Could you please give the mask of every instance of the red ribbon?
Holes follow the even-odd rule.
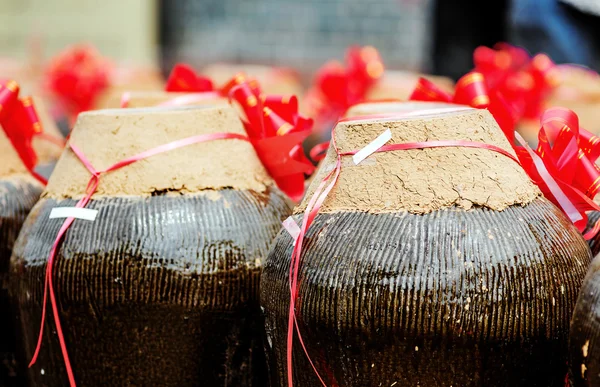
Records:
[[[101,175],[121,168],[143,159],[186,146],[203,142],[226,139],[236,139],[248,141],[248,136],[232,133],[211,133],[213,134],[198,135],[171,142],[148,150],[123,160],[103,170],[96,170],[80,149],[73,144],[69,145],[72,150],[92,175],[86,188],[85,196],[77,202],[75,207],[84,209],[99,185]],[[37,345],[29,367],[33,366],[37,360],[41,348],[44,330],[48,293],[49,295],[58,338],[70,386],[77,386],[69,358],[59,314],[53,285],[52,270],[58,248],[63,237],[75,218],[69,217],[63,223],[49,253],[44,284],[44,291],[40,330]]]
[[[478,108],[487,108],[493,115],[507,136],[511,139],[516,123],[522,119],[536,119],[540,117],[544,101],[552,89],[556,86],[558,79],[558,70],[552,61],[544,54],[538,54],[531,60],[525,50],[505,44],[498,44],[496,50],[485,47],[478,47],[474,53],[475,70],[462,77],[457,83],[455,94],[451,95],[443,91],[430,82],[421,78],[411,96],[410,100],[436,101],[465,104]]]
[[[194,69],[190,66],[186,64],[181,63],[174,66],[169,76],[165,87],[165,91],[170,92],[207,92],[214,91],[214,86],[212,81],[210,78],[201,76],[195,73]]]
[[[94,47],[86,45],[78,45],[67,49],[52,60],[46,72],[46,83],[50,90],[61,99],[72,118],[81,112],[93,109],[99,95],[110,85],[111,64],[100,55]]]
[[[257,82],[254,80],[249,80],[244,73],[239,73],[234,76],[227,82],[219,88],[215,88],[214,83],[211,79],[197,74],[192,67],[186,64],[181,63],[174,66],[170,74],[165,87],[165,91],[170,92],[203,93],[213,92],[223,97],[227,97],[232,88],[245,82]]]
[[[361,47],[354,46],[347,49],[345,66],[337,61],[331,61],[325,64],[317,73],[313,88],[307,92],[306,103],[315,113],[316,118],[319,123],[324,123],[337,120],[349,107],[365,100],[368,90],[383,76],[384,66],[378,51],[373,47],[369,46]]]
[[[554,87],[558,84],[559,70],[546,54],[538,54],[531,59],[525,50],[506,44],[500,44],[494,49],[482,47],[477,48],[474,53],[475,70],[484,74],[488,88],[498,92],[517,107],[523,119],[539,119],[542,111],[544,102]]]
[[[291,198],[295,201],[300,201],[304,192],[304,185],[305,175],[311,175],[315,168],[303,153],[302,142],[311,132],[313,121],[300,115],[298,111],[298,99],[294,96],[266,96],[262,95],[256,83],[245,82],[231,89],[229,96],[231,104],[238,109],[241,119],[255,149],[264,166],[280,188]]]
[[[28,97],[19,98],[19,94],[20,88],[16,81],[11,80],[9,81],[0,82],[0,125],[4,130],[23,163],[32,176],[45,185],[47,180],[34,171],[37,161],[37,156],[35,151],[32,146],[33,136],[42,134],[42,127],[34,106],[32,98]]]
[[[600,208],[593,200],[600,187],[600,170],[595,164],[600,154],[600,138],[579,127],[577,115],[570,110],[563,108],[550,108],[542,115],[541,122],[542,126],[538,134],[539,143],[538,148],[534,151],[529,148],[524,140],[517,135],[517,139],[522,146],[514,146],[522,166],[530,177],[538,186],[546,198],[558,206],[578,229],[582,234],[587,224],[587,217],[586,212],[591,210],[600,211]],[[600,222],[584,235],[584,239],[588,240],[594,237],[600,228]]]
[[[600,188],[600,170],[594,163],[600,155],[600,138],[578,127],[577,117],[572,111],[562,108],[554,108],[545,112],[541,120],[542,126],[539,133],[540,145],[536,151],[531,150],[527,144],[519,135],[515,134],[520,146],[512,144],[519,159],[503,149],[489,144],[458,140],[443,140],[384,145],[375,152],[444,147],[465,147],[485,149],[503,154],[521,165],[547,198],[557,205],[582,233],[587,224],[586,210],[600,211],[600,207],[591,200]],[[337,156],[335,168],[325,176],[310,199],[304,212],[299,234],[295,241],[290,263],[289,281],[290,285],[290,299],[287,344],[287,360],[288,386],[293,387],[293,339],[295,330],[300,343],[313,369],[322,385],[326,385],[310,358],[300,332],[295,313],[296,303],[298,296],[298,279],[304,238],[308,229],[318,213],[321,206],[338,179],[342,167],[341,156],[355,155],[358,151],[340,152],[335,142],[335,134],[332,132],[332,144]],[[593,238],[600,229],[600,220],[592,229],[584,235],[585,240]],[[389,118],[401,118],[408,113],[385,115]],[[514,140],[512,135],[508,140]]]

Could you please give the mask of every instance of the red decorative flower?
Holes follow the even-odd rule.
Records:
[[[304,192],[304,185],[305,175],[310,174],[314,171],[314,167],[304,154],[302,147],[302,142],[311,132],[313,121],[302,116],[298,112],[298,99],[294,96],[285,97],[279,96],[263,96],[256,82],[245,82],[232,88],[229,94],[230,101],[234,107],[237,107],[242,121],[257,153],[270,175],[274,178],[279,188],[295,201],[300,201]]]

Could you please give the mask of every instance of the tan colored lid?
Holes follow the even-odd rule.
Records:
[[[367,102],[358,104],[353,106],[346,112],[345,117],[362,116],[367,115],[392,113],[422,110],[441,109],[467,108],[466,106],[447,103],[414,101],[404,102],[380,102],[374,101],[372,102]]]
[[[421,149],[375,153],[358,165],[354,165],[351,155],[342,157],[342,168],[338,181],[322,206],[322,212],[348,211],[361,211],[375,213],[407,211],[413,213],[425,213],[454,206],[467,209],[477,205],[499,211],[511,205],[525,205],[541,195],[540,191],[530,180],[522,168],[513,160],[499,153],[488,150],[459,147]],[[364,120],[339,123],[335,130],[335,136],[340,152],[361,149],[386,130],[391,129],[393,139],[387,144],[434,140],[466,140],[496,145],[514,154],[510,145],[488,110],[469,109],[465,110],[428,115],[413,114],[410,118],[399,120]],[[302,203],[295,211],[301,213],[325,175],[334,168],[336,157],[330,148]]]
[[[417,84],[419,77],[423,77],[434,83],[443,90],[452,93],[454,89],[454,82],[449,78],[402,71],[386,70],[383,76],[369,91],[367,95],[367,99],[393,99],[407,100]]]
[[[287,72],[274,67],[254,64],[237,64],[215,63],[205,67],[202,71],[203,75],[208,77],[213,80],[216,86],[221,86],[230,80],[236,74],[242,72],[252,78],[255,78],[260,84],[263,91],[268,94],[283,95],[295,95],[299,97],[302,95],[303,89],[298,79],[293,75]]]
[[[188,93],[172,92],[158,91],[148,91],[144,92],[129,92],[129,99],[128,108],[153,107],[171,100],[191,95]],[[214,98],[202,98],[192,103],[185,103],[186,106],[196,105],[199,106],[214,106],[229,105],[227,98]]]
[[[242,140],[228,139],[195,144],[154,156],[102,175],[96,196],[121,196],[125,195],[148,196],[156,192],[191,193],[206,190],[222,189],[228,187],[262,192],[273,183],[250,143]],[[229,107],[182,107],[178,108],[153,108],[98,110],[80,114],[68,143],[74,144],[83,152],[97,170],[102,170],[126,158],[170,142],[201,134],[231,132],[245,135],[245,131],[235,111]],[[71,150],[67,148],[61,157],[49,181],[44,195],[59,198],[81,198],[91,175]]]

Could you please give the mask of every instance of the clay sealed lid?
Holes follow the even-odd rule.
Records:
[[[191,93],[177,92],[155,91],[139,91],[135,92],[127,92],[127,108],[153,107],[168,103],[176,103],[180,106],[189,106],[193,105],[204,106],[217,106],[228,105],[229,103],[228,99],[224,97],[217,97],[210,93]]]
[[[414,101],[402,102],[398,101],[384,102],[373,101],[358,104],[349,108],[344,117],[363,116],[377,114],[382,114],[400,112],[416,111],[421,110],[436,110],[445,109],[452,110],[469,108],[466,106],[447,103]]]
[[[351,156],[343,156],[339,179],[321,207],[321,212],[358,211],[374,213],[407,212],[421,214],[455,206],[467,210],[475,206],[486,207],[495,210],[502,210],[512,205],[526,205],[542,194],[518,163],[505,155],[490,150],[461,147],[447,147],[443,148],[417,149],[374,153],[356,166]],[[387,144],[441,140],[464,140],[495,145],[514,155],[514,151],[493,117],[487,110],[475,109],[462,109],[429,114],[416,112],[404,118],[386,119],[360,119],[338,123],[334,133],[337,144],[341,152],[361,149],[387,130],[391,130],[392,138]],[[321,164],[300,206],[294,212],[302,212],[323,178],[336,166],[336,153],[330,145],[327,155]]]
[[[428,75],[405,71],[386,70],[381,78],[369,91],[367,95],[367,99],[389,99],[391,98],[403,100],[407,100],[413,91],[420,77],[423,77],[432,82],[437,86],[448,93],[452,93],[454,89],[454,82],[450,79],[445,77]]]
[[[159,193],[183,194],[228,188],[264,192],[273,182],[257,156],[251,143],[240,139],[223,139],[194,144],[156,155],[102,175],[99,186],[94,196],[149,196]],[[102,170],[124,159],[167,143],[202,134],[227,132],[245,135],[245,130],[235,110],[230,107],[180,107],[176,108],[146,108],[101,110],[86,112],[79,115],[69,141],[81,150],[97,170]],[[77,198],[83,196],[91,174],[68,146],[61,157],[49,181],[44,195],[57,198]]]

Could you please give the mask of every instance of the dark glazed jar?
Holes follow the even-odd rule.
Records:
[[[135,385],[140,386],[265,386],[266,368],[263,348],[264,326],[258,303],[259,279],[263,261],[283,219],[291,212],[287,200],[274,186],[248,141],[229,139],[196,144],[148,158],[104,175],[87,208],[100,210],[95,221],[75,220],[60,245],[53,271],[54,285],[67,346],[76,381],[81,386]],[[69,143],[78,146],[96,169],[103,169],[125,158],[166,143],[200,134],[223,132],[245,133],[234,109],[223,108],[136,109],[108,110],[80,114]],[[51,208],[73,206],[83,194],[90,175],[69,148],[61,157],[45,191],[24,225],[11,260],[11,296],[19,308],[27,357],[32,357],[40,324],[44,276],[49,251],[63,221],[49,218]],[[31,385],[65,386],[68,381],[53,321],[48,313],[40,359],[28,373]]]
[[[563,386],[567,370],[567,344],[570,318],[590,257],[589,248],[577,230],[555,206],[542,197],[520,166],[508,157],[490,150],[454,147],[375,153],[355,167],[350,156],[343,157],[340,176],[306,235],[300,268],[296,312],[299,328],[311,359],[328,386]],[[386,129],[392,130],[392,143],[459,139],[494,144],[512,153],[511,147],[490,114],[486,111],[471,109],[395,120],[371,120],[349,121],[338,124],[334,135],[341,152],[362,148]],[[261,285],[261,305],[265,308],[268,358],[273,385],[287,386],[286,356],[289,302],[289,268],[293,238],[281,231],[265,263]],[[293,348],[294,387],[320,385],[296,338]],[[323,176],[333,168],[335,156],[331,148],[302,204],[294,212],[299,225],[306,205]]]
[[[596,256],[592,262],[583,283],[572,319],[569,348],[570,380],[572,386],[595,386],[600,385],[600,256]]]
[[[9,301],[8,288],[9,263],[13,247],[25,219],[37,201],[43,189],[42,184],[32,177],[25,167],[4,131],[0,127],[0,386],[20,386],[24,385],[23,364],[18,364],[16,354],[18,337],[16,316],[11,309]],[[47,177],[62,150],[60,145],[51,144],[37,136],[33,138],[33,147],[37,154],[40,168],[38,171]],[[40,104],[41,100],[35,99],[36,109],[44,126],[45,132],[60,138],[58,131],[48,115]]]

